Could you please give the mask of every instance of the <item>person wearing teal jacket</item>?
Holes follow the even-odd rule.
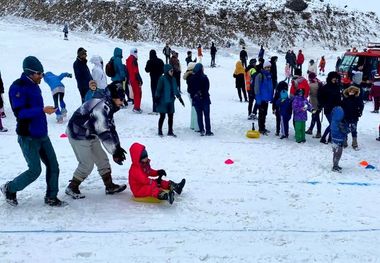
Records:
[[[182,105],[185,106],[177,86],[176,80],[173,76],[173,68],[169,63],[164,66],[164,75],[161,76],[158,82],[157,89],[155,95],[155,102],[158,104],[156,109],[160,116],[158,124],[158,135],[163,137],[162,129],[163,123],[165,119],[166,114],[168,114],[168,136],[177,137],[173,132],[173,118],[175,110],[174,105],[175,97],[177,97]]]

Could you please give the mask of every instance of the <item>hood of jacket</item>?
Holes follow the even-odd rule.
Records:
[[[164,74],[168,74],[170,70],[174,69],[173,68],[172,65],[168,64],[165,64],[164,67]]]
[[[354,92],[354,96],[357,97],[359,97],[360,93],[360,89],[358,87],[354,86],[351,86],[347,88],[343,91],[344,98],[345,96],[346,98],[349,97],[349,93],[352,92]]]
[[[344,116],[344,112],[342,107],[338,106],[337,106],[335,107],[334,107],[331,113],[331,115],[332,121],[339,122],[343,120]]]
[[[156,51],[152,49],[151,51],[150,49],[149,55],[149,59],[152,60],[157,58],[157,56]]]
[[[90,62],[94,64],[96,66],[102,66],[103,60],[100,56],[96,55],[95,55],[91,57]]]
[[[123,57],[122,54],[122,49],[121,49],[117,47],[114,49],[114,57],[117,57],[122,58]]]
[[[139,143],[136,142],[132,144],[129,150],[130,152],[130,153],[132,164],[137,165],[141,164],[140,163],[140,158],[143,151],[144,149],[145,151],[145,146]]]

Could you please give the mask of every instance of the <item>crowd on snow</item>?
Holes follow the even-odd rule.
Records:
[[[306,143],[305,134],[312,134],[316,125],[316,134],[312,137],[320,139],[320,143],[333,143],[333,171],[342,172],[339,163],[343,150],[347,145],[348,132],[352,134],[352,147],[358,150],[357,125],[363,111],[362,66],[358,66],[353,72],[351,83],[342,86],[339,74],[335,71],[329,72],[325,84],[318,79],[316,63],[311,59],[307,70],[307,79],[303,77],[304,56],[301,49],[296,56],[291,49],[286,53],[285,79],[278,82],[277,69],[277,57],[273,56],[267,62],[264,58],[265,51],[262,45],[257,57],[249,60],[247,52],[243,46],[233,74],[240,102],[248,102],[248,120],[258,120],[259,133],[266,136],[270,132],[266,127],[266,118],[270,104],[276,120],[276,128],[275,135],[282,139],[289,138],[289,123],[292,117],[296,143]],[[90,62],[94,65],[91,72],[87,64],[87,51],[82,47],[77,50],[77,57],[73,65],[74,75],[83,104],[69,118],[66,134],[79,164],[64,192],[75,199],[85,198],[78,188],[92,171],[95,164],[104,183],[106,194],[120,193],[126,189],[126,184],[115,184],[112,179],[110,162],[104,149],[111,154],[115,163],[122,165],[126,158],[125,151],[121,146],[113,119],[113,114],[133,103],[133,113],[141,114],[142,87],[143,83],[139,68],[137,48],[133,48],[123,65],[123,49],[116,47],[110,60],[104,65],[103,59],[97,55],[91,57]],[[58,74],[46,72],[37,57],[29,56],[23,60],[23,72],[20,78],[14,81],[9,90],[10,104],[17,121],[18,142],[28,164],[28,169],[1,187],[8,203],[14,206],[18,204],[16,194],[38,178],[41,172],[41,159],[46,166],[46,178],[47,186],[45,203],[52,206],[62,206],[67,204],[57,198],[59,169],[58,163],[53,147],[47,134],[47,125],[46,114],[56,114],[57,123],[62,123],[67,114],[66,105],[64,101],[65,87],[62,82],[65,77],[71,78],[72,74],[65,72]],[[176,137],[173,128],[176,98],[185,107],[181,94],[181,77],[185,80],[191,104],[191,128],[202,136],[213,136],[210,119],[210,80],[204,73],[202,45],[197,47],[197,57],[193,59],[191,50],[187,52],[186,62],[187,68],[182,76],[181,64],[177,53],[167,43],[162,52],[165,57],[165,64],[157,55],[156,50],[151,50],[144,70],[150,74],[150,84],[152,99],[152,114],[159,115],[157,136],[163,136],[163,126],[166,116],[168,117],[168,136]],[[179,183],[161,178],[167,174],[163,169],[156,170],[151,168],[146,148],[143,144],[135,143],[129,149],[132,163],[129,173],[129,182],[131,191],[136,198],[152,197],[173,203],[175,193],[180,194],[185,184],[185,178]],[[51,89],[55,106],[44,106],[39,85],[43,78]],[[380,104],[380,75],[375,75],[371,91],[375,107],[373,113],[378,113]],[[210,67],[215,67],[216,48],[213,42],[210,49],[211,59]],[[319,65],[319,74],[324,75],[326,62],[322,55]],[[329,124],[322,134],[322,114],[326,118]],[[305,128],[308,110],[311,114],[311,123],[309,129]],[[3,108],[3,102],[0,98],[0,112],[2,118],[6,117]],[[4,89],[0,74],[0,92],[4,94]],[[3,127],[0,117],[0,132],[8,131]],[[111,78],[111,84],[107,83],[107,76]],[[341,61],[338,57],[337,68]]]

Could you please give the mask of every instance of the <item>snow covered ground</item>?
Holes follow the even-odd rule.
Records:
[[[247,119],[247,104],[238,102],[232,74],[239,50],[219,50],[216,61],[219,67],[212,69],[207,66],[210,60],[209,51],[205,51],[206,72],[211,82],[211,115],[214,137],[201,137],[189,128],[190,107],[188,100],[185,109],[177,102],[173,129],[179,138],[156,137],[158,116],[146,114],[151,111],[149,77],[144,71],[150,48],[156,49],[160,55],[163,46],[150,43],[134,43],[111,40],[103,36],[70,32],[68,42],[62,39],[61,27],[8,17],[0,19],[0,68],[7,93],[9,86],[20,75],[24,56],[35,55],[40,59],[46,69],[58,73],[72,70],[77,48],[83,46],[88,52],[89,57],[100,54],[106,62],[117,46],[123,49],[125,59],[133,46],[139,49],[140,70],[144,80],[142,108],[145,112],[141,115],[133,114],[130,107],[117,113],[115,119],[122,145],[127,150],[134,141],[146,145],[153,167],[166,169],[169,179],[177,181],[185,177],[187,181],[183,194],[176,197],[174,204],[145,204],[132,201],[129,189],[119,195],[105,196],[103,183],[95,170],[80,187],[86,198],[82,200],[72,200],[63,193],[78,163],[67,140],[60,138],[67,124],[56,124],[54,116],[48,116],[49,134],[56,151],[61,169],[59,197],[68,202],[69,206],[62,208],[51,208],[43,204],[45,185],[44,175],[24,190],[18,193],[19,207],[11,207],[0,199],[0,262],[380,262],[379,244],[380,240],[380,185],[379,170],[366,170],[358,164],[364,160],[379,168],[379,144],[376,140],[379,115],[371,114],[372,104],[367,104],[359,125],[359,143],[361,150],[344,149],[342,160],[343,174],[331,173],[332,154],[330,145],[324,145],[308,136],[306,144],[295,144],[292,131],[289,140],[280,140],[274,136],[274,116],[268,114],[267,123],[271,135],[255,140],[246,138],[245,133],[252,125]],[[14,118],[6,95],[6,117],[2,123],[11,131],[0,134],[0,184],[5,183],[27,168],[17,142]],[[69,116],[81,103],[74,79],[64,79]],[[334,69],[336,56],[342,54],[311,47],[303,50],[307,60],[325,55],[328,69]],[[115,182],[127,183],[130,161],[129,156],[123,167],[112,163]],[[43,82],[41,86],[46,106],[53,104],[49,87]],[[280,54],[278,63],[279,79],[283,79],[284,55]],[[186,48],[174,48],[180,52],[181,63],[184,69]],[[225,165],[225,159],[232,159],[235,164]],[[257,54],[257,50],[248,50],[250,56]],[[184,82],[181,90],[187,89]]]

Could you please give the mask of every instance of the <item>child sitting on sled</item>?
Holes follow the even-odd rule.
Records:
[[[183,188],[187,180],[182,179],[180,183],[176,183],[172,181],[163,180],[161,176],[166,176],[166,173],[164,169],[156,170],[152,169],[150,165],[150,160],[147,152],[144,145],[137,143],[133,143],[129,150],[132,162],[129,172],[129,185],[134,197],[152,197],[156,198],[160,200],[167,200],[171,205],[174,200],[174,192],[181,194]]]

